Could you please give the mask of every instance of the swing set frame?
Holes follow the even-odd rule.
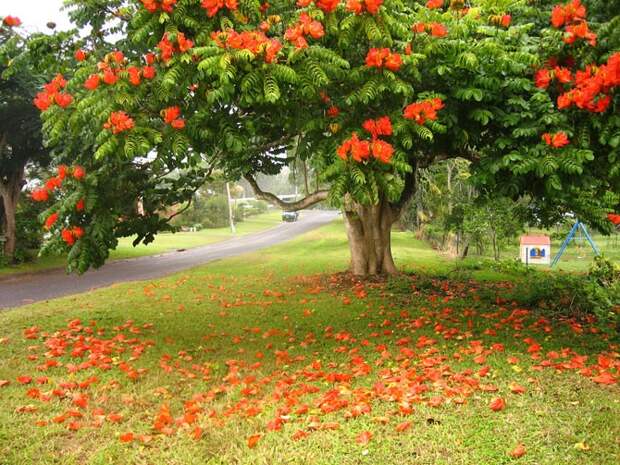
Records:
[[[582,231],[583,234],[597,256],[601,256],[601,253],[588,231],[585,225],[581,221],[577,219],[561,246],[560,249],[553,259],[550,267],[553,267],[560,259],[571,241],[574,239],[575,235],[578,231]]]

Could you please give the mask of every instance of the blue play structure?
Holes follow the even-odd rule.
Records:
[[[573,240],[577,232],[581,231],[586,239],[589,243],[596,255],[599,256],[600,252],[589,233],[585,225],[581,221],[577,220],[564,241],[561,246],[559,251],[554,258],[551,264],[551,268],[558,262],[565,251],[571,240]]]

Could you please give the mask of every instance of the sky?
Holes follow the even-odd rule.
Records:
[[[52,21],[56,23],[58,30],[65,30],[71,27],[66,11],[61,11],[63,0],[0,0],[0,16],[4,17],[8,15],[19,17],[22,21],[24,28],[31,32],[47,32],[46,23]]]

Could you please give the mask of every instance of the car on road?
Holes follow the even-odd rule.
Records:
[[[285,222],[294,222],[298,220],[299,218],[299,212],[295,211],[283,211],[282,216],[282,221]]]

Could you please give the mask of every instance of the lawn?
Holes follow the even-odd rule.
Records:
[[[538,309],[524,309],[503,298],[519,285],[493,273],[493,279],[443,279],[454,265],[405,233],[395,233],[395,258],[405,271],[419,271],[386,281],[354,282],[346,275],[346,243],[341,223],[335,223],[273,248],[219,262],[153,282],[131,283],[0,313],[0,465],[81,464],[216,465],[231,464],[373,464],[457,465],[544,464],[613,465],[620,456],[620,391],[616,383],[620,366],[618,347],[595,328],[570,320],[552,322]],[[519,459],[510,454],[525,452]]]
[[[132,245],[133,238],[121,238],[117,248],[111,252],[111,260],[126,259],[149,255],[155,255],[179,249],[186,249],[210,244],[235,237],[228,226],[224,228],[206,229],[196,232],[161,233],[157,235],[155,241],[147,245],[141,244],[135,247]],[[45,256],[33,261],[14,266],[0,266],[0,276],[17,273],[41,271],[52,268],[61,268],[65,266],[65,257],[53,256]],[[281,223],[281,213],[279,210],[265,213],[248,218],[236,226],[236,236],[244,235],[268,229]]]

